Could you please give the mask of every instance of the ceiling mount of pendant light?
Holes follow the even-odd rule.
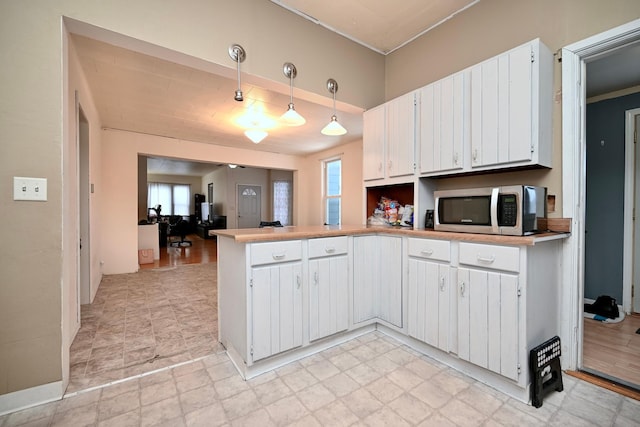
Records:
[[[332,136],[337,136],[346,134],[347,130],[337,121],[336,110],[336,93],[338,89],[338,84],[336,80],[331,78],[327,80],[327,88],[329,92],[333,94],[333,114],[330,121],[321,131],[322,134]]]
[[[287,111],[279,118],[283,123],[288,126],[300,126],[306,123],[306,120],[295,110],[293,100],[293,80],[297,75],[297,70],[294,64],[289,62],[285,62],[283,66],[283,72],[286,77],[290,79],[290,102]]]
[[[246,53],[244,49],[241,45],[237,44],[232,44],[228,49],[229,56],[237,63],[237,72],[238,88],[235,92],[234,100],[241,102],[243,101],[243,94],[241,88],[241,83],[240,64],[244,61],[246,57]]]

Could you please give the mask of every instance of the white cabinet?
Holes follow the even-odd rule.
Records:
[[[348,325],[348,301],[349,297],[348,262],[348,238],[344,236],[326,238],[310,239],[308,244],[309,250],[309,337],[311,341],[325,337],[347,329]]]
[[[385,178],[385,150],[386,128],[386,107],[384,104],[364,112],[363,117],[363,178],[365,181],[381,179]]]
[[[303,317],[302,304],[303,298],[302,287],[303,283],[302,272],[302,242],[298,240],[281,242],[254,243],[249,246],[251,267],[249,280],[250,290],[250,329],[251,333],[250,354],[253,362],[302,345],[303,337]]]
[[[365,112],[363,116],[363,177],[364,181],[389,180],[393,182],[399,182],[411,180],[415,170],[416,105],[416,93],[412,92],[394,99],[382,105]]]
[[[359,323],[374,319],[380,319],[398,327],[402,327],[402,237],[371,235],[354,237],[353,260],[354,267],[353,312],[353,323]]]
[[[448,352],[450,348],[451,307],[450,302],[451,285],[450,248],[450,241],[409,238],[408,243],[409,260],[408,285],[407,329],[408,335],[444,351]]]
[[[462,359],[516,381],[519,371],[518,337],[519,313],[519,281],[517,275],[477,269],[459,267],[458,272],[458,285],[459,289],[458,310],[458,356]]]
[[[302,262],[292,262],[252,268],[250,281],[251,293],[251,336],[252,340],[251,349],[252,360],[256,361],[264,358],[302,345],[303,338],[302,285]]]
[[[537,39],[514,49],[471,67],[471,169],[476,170],[486,170],[506,167],[536,165],[551,167],[552,143],[551,127],[552,109],[552,53]]]
[[[442,172],[450,173],[462,170],[466,166],[470,143],[469,136],[470,74],[469,69],[423,87],[420,91],[419,127],[420,131],[420,174],[432,174]]]

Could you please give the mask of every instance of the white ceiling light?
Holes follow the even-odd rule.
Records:
[[[242,46],[236,44],[232,44],[228,49],[229,56],[235,61],[237,62],[237,71],[238,87],[235,93],[234,100],[241,102],[243,101],[243,94],[241,88],[240,63],[244,61],[246,57],[246,53]]]
[[[254,143],[257,144],[261,142],[268,134],[267,132],[261,129],[249,129],[244,132],[247,137]]]
[[[297,75],[297,70],[294,64],[287,62],[283,66],[284,75],[290,79],[290,102],[287,111],[279,118],[283,123],[288,126],[300,126],[306,123],[306,120],[295,110],[293,100],[293,80]]]
[[[346,134],[347,130],[337,121],[336,110],[336,93],[338,89],[337,81],[331,78],[327,80],[327,89],[332,93],[333,97],[333,114],[330,121],[321,131],[322,134],[332,136],[337,136]]]

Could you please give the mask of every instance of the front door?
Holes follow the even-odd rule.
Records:
[[[259,226],[261,215],[261,187],[252,185],[238,185],[238,228],[255,228]]]

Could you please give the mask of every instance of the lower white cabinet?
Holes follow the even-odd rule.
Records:
[[[458,285],[459,289],[458,304],[458,356],[462,359],[516,381],[519,371],[518,337],[519,315],[519,282],[518,275],[460,267],[458,271]]]
[[[251,303],[251,348],[250,352],[253,362],[270,356],[303,345],[303,324],[302,265],[300,261],[252,268],[250,281]]]
[[[347,329],[349,324],[348,316],[349,312],[348,302],[349,298],[349,282],[348,278],[349,268],[347,244],[347,236],[313,239],[309,241],[309,267],[308,271],[309,277],[309,341],[323,338]]]
[[[410,336],[447,352],[449,351],[450,323],[450,273],[451,269],[449,265],[431,261],[409,258],[408,291],[408,317],[407,324],[409,337]]]
[[[394,236],[369,235],[354,237],[353,262],[354,266],[353,315],[353,323],[359,323],[373,319],[380,319],[398,327],[402,327],[402,238]]]

